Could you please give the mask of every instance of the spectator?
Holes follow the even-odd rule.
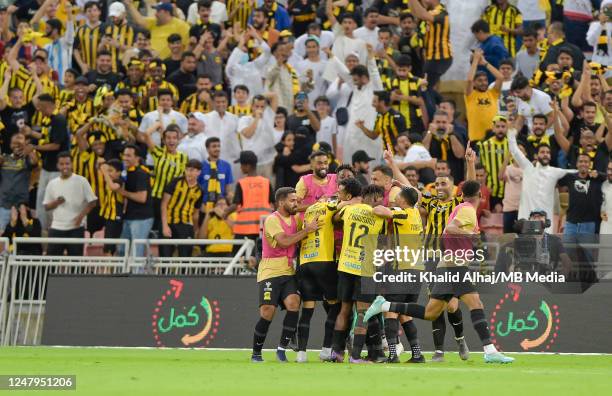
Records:
[[[301,86],[307,91],[308,95],[309,103],[316,105],[316,99],[325,94],[328,86],[327,82],[323,77],[324,71],[327,63],[327,59],[321,59],[321,52],[319,43],[319,39],[315,36],[310,36],[305,40],[306,53],[306,57],[301,59],[295,66],[299,76]]]
[[[291,27],[291,21],[288,13],[285,7],[277,2],[276,0],[263,0],[263,6],[267,11],[268,16],[270,19],[271,26],[277,30],[280,31],[287,29]]]
[[[338,141],[337,132],[338,134],[338,127],[336,119],[331,116],[331,106],[328,98],[324,96],[321,96],[316,98],[314,103],[317,116],[320,121],[320,128],[317,134],[317,140],[328,143],[332,149],[333,153],[337,153]]]
[[[114,90],[117,84],[120,82],[121,78],[119,74],[113,72],[113,63],[111,53],[107,51],[100,51],[97,55],[96,66],[95,70],[91,70],[85,75],[88,80],[89,86],[89,91],[92,92],[104,85],[108,85],[109,89]]]
[[[123,167],[121,161],[117,159],[112,159],[107,162],[100,165],[100,169],[103,174],[106,192],[105,191],[104,199],[100,204],[100,215],[104,220],[104,237],[108,239],[115,239],[120,237],[122,233],[123,221],[124,198],[119,192],[125,182],[121,178]],[[110,256],[114,255],[116,248],[116,244],[105,244],[103,250],[105,254]]]
[[[264,75],[264,69],[270,59],[270,48],[266,42],[260,37],[258,32],[254,29],[249,29],[245,34],[241,35],[237,46],[235,47],[227,61],[225,71],[233,90],[237,85],[245,85],[253,97],[264,92],[264,87],[262,82]],[[254,43],[260,50],[256,57],[250,57],[246,43],[250,38],[254,39]]]
[[[179,101],[181,102],[194,92],[196,92],[196,79],[195,74],[196,66],[196,58],[194,52],[182,52],[180,64],[178,69],[170,74],[167,79],[168,81],[178,88],[179,94]]]
[[[233,213],[226,217],[224,217],[225,210],[229,207],[227,197],[218,197],[212,209],[207,211],[203,222],[199,232],[200,239],[212,239],[231,240],[235,238],[232,230],[237,214]],[[232,244],[211,244],[206,246],[205,253],[206,256],[222,257],[231,257],[233,248]]]
[[[180,35],[183,42],[189,42],[189,25],[184,21],[173,16],[173,5],[170,3],[159,3],[153,8],[156,10],[155,17],[145,17],[140,14],[132,0],[126,0],[125,4],[134,23],[140,27],[151,31],[151,43],[152,47],[158,49],[161,57],[165,58],[170,55],[170,51],[167,45],[167,37],[176,32]]]
[[[29,196],[30,175],[32,171],[37,165],[38,159],[35,153],[26,151],[26,136],[20,133],[11,136],[10,140],[11,154],[3,155],[0,158],[0,234],[4,231],[11,218],[11,210],[20,207],[21,203],[28,202]]]
[[[482,51],[482,57],[484,60],[480,66],[485,69],[485,71],[490,83],[498,79],[488,69],[487,65],[491,64],[495,69],[499,69],[501,61],[509,58],[509,54],[501,38],[490,33],[490,29],[488,23],[483,20],[478,20],[472,25],[471,30],[476,39],[479,43],[479,47]]]
[[[378,33],[379,29],[378,24],[379,11],[375,8],[372,7],[365,10],[364,15],[364,22],[362,26],[354,30],[353,34],[355,38],[363,41],[373,47],[376,47],[378,44]]]
[[[125,146],[123,153],[123,158],[125,173],[125,182],[123,186],[114,186],[116,193],[122,196],[125,201],[122,232],[120,238],[131,240],[148,238],[154,222],[154,210],[151,192],[150,171],[140,163],[141,159],[139,153],[138,147],[131,144]],[[144,257],[144,246],[138,245],[135,251],[135,255],[139,257]],[[123,254],[122,248],[118,250],[119,255]]]
[[[581,51],[587,52],[591,50],[586,40],[587,33],[589,29],[589,24],[593,19],[594,12],[596,12],[596,6],[600,1],[595,2],[578,0],[564,0],[563,5],[563,25],[568,33],[567,41],[578,48]],[[602,5],[606,2],[603,0]],[[601,8],[603,11],[603,6]]]
[[[161,203],[161,220],[163,237],[175,239],[192,239],[197,237],[197,228],[199,224],[200,209],[204,209],[202,202],[203,193],[201,188],[198,184],[198,179],[201,172],[202,164],[196,160],[190,160],[186,165],[184,176],[174,178],[164,189],[163,197]],[[179,257],[192,257],[193,253],[193,246],[189,245],[178,245],[178,253]],[[171,257],[174,251],[174,247],[170,245],[162,245],[160,248],[160,256],[167,257]]]
[[[303,59],[307,56],[306,45],[306,40],[315,38],[319,48],[321,59],[327,59],[324,49],[330,49],[335,39],[334,33],[330,31],[321,29],[321,24],[314,22],[308,25],[308,31],[302,35],[296,34],[298,36],[294,43],[294,54],[302,59]]]
[[[374,158],[369,157],[367,153],[363,150],[359,150],[352,154],[351,163],[355,172],[355,177],[360,183],[364,187],[368,185],[370,181],[370,177],[369,170],[370,162],[374,160]]]
[[[26,204],[22,203],[17,207],[13,206],[10,212],[10,220],[2,235],[4,237],[9,238],[11,244],[16,237],[31,238],[40,238],[42,235],[40,221],[31,214]],[[15,253],[21,255],[42,255],[43,252],[41,244],[28,243],[28,244],[21,244]]]
[[[542,144],[538,147],[536,166],[519,150],[516,139],[517,129],[509,129],[508,134],[509,150],[517,164],[523,171],[523,184],[520,198],[518,218],[527,218],[532,211],[536,209],[542,209],[546,211],[547,217],[553,218],[554,195],[557,182],[569,173],[574,173],[577,171],[556,168],[549,165],[551,160],[550,146]],[[548,227],[549,232],[552,227]]]
[[[78,28],[73,39],[74,43],[74,58],[80,69],[82,76],[97,67],[97,59],[98,49],[101,43],[103,28],[100,18],[102,13],[100,3],[93,1],[86,1],[83,7],[85,14],[85,23]],[[72,42],[69,47],[72,51]]]
[[[523,27],[526,29],[539,25],[544,26],[546,25],[546,14],[543,8],[543,4],[539,2],[531,0],[517,0],[517,7],[520,11],[523,16]]]
[[[288,62],[290,55],[289,45],[285,44],[279,42],[272,46],[272,54],[274,58],[272,65],[268,70],[265,77],[267,91],[273,92],[277,95],[279,105],[289,109],[293,108],[294,104],[294,97],[300,90],[299,78],[296,70]]]
[[[491,64],[484,60],[482,52],[479,51],[474,53],[471,68],[468,76],[465,94],[465,98],[468,127],[468,135],[470,141],[480,141],[484,139],[492,124],[493,118],[497,115],[503,79],[502,74]],[[483,71],[476,71],[478,64],[485,66],[496,77],[495,82],[492,88],[488,88],[488,83],[487,76]]]
[[[211,210],[217,201],[219,197],[228,197],[228,186],[234,183],[233,175],[231,165],[226,161],[220,159],[221,149],[221,142],[219,138],[211,137],[206,140],[205,145],[207,153],[207,159],[201,162],[201,171],[198,182],[203,191],[203,203],[207,212]]]
[[[443,98],[438,106],[439,110],[445,112],[449,117],[453,126],[453,130],[456,135],[462,139],[466,141],[468,140],[468,133],[465,125],[460,122],[458,118],[457,113],[456,107],[457,107],[456,103],[453,99],[447,98]]]
[[[586,41],[592,48],[593,55],[592,60],[593,61],[607,66],[612,65],[612,41],[611,37],[612,31],[612,23],[608,17],[609,14],[612,10],[612,1],[608,0],[604,0],[601,4],[597,22],[595,21],[591,22],[586,35]],[[606,72],[606,77],[610,76],[610,72]]]
[[[195,81],[195,92],[194,92],[182,100],[180,107],[180,112],[187,115],[196,112],[207,113],[211,111],[212,105],[212,82],[209,75],[204,74],[202,75],[198,75]]]
[[[49,66],[58,74],[60,86],[64,83],[64,72],[68,69],[72,67],[72,61],[73,45],[75,37],[73,20],[72,7],[71,2],[65,2],[64,5],[67,17],[65,32],[62,32],[63,28],[62,22],[57,19],[51,19],[46,21],[46,35],[52,41],[44,47],[48,54]]]
[[[550,97],[545,93],[540,90],[531,87],[527,78],[523,76],[516,76],[513,81],[511,87],[511,94],[518,99],[518,116],[516,122],[518,130],[522,129],[525,124],[528,126],[529,130],[533,130],[533,121],[534,115],[541,114],[546,116],[547,120],[547,132],[550,136],[553,132],[551,127],[553,122],[552,113],[552,108],[550,104]]]
[[[508,111],[506,103],[511,94],[511,86],[515,70],[514,67],[514,63],[512,59],[504,59],[500,63],[499,71],[503,77],[503,81],[500,90],[500,96],[498,102],[498,111],[500,115],[508,117]],[[495,85],[495,81],[489,85],[489,89]]]
[[[518,8],[510,4],[508,0],[494,0],[491,5],[486,8],[481,18],[487,22],[490,28],[491,34],[495,35],[502,39],[504,46],[508,51],[510,57],[514,58],[520,47],[521,42],[520,38],[523,32],[523,17]]]
[[[31,136],[38,139],[38,145],[30,147],[40,153],[42,161],[42,168],[38,183],[36,212],[41,224],[42,229],[46,230],[49,225],[48,216],[43,201],[48,184],[51,180],[60,176],[57,167],[59,153],[68,149],[69,145],[68,129],[66,117],[60,114],[55,114],[55,100],[50,94],[43,94],[38,97],[38,109],[44,117],[41,132],[30,132]]]
[[[164,65],[160,59],[152,59],[148,66],[150,80],[146,84],[142,93],[141,106],[144,112],[152,112],[159,109],[158,107],[168,108],[168,102],[163,107],[159,101],[160,92],[170,91],[173,101],[172,105],[178,104],[179,97],[178,90],[174,85],[165,80],[166,72]]]
[[[518,211],[522,187],[523,171],[520,167],[518,167],[510,154],[508,154],[504,159],[503,165],[499,172],[500,180],[504,182],[504,195],[502,203],[503,219],[503,229],[504,233],[511,233],[515,232],[514,224],[518,219]],[[518,147],[525,156],[526,152],[524,146],[520,145]]]
[[[218,23],[213,22],[210,20],[212,4],[211,0],[201,0],[197,2],[198,20],[190,24],[192,25],[189,31],[190,42],[192,45],[200,41],[203,35],[208,34],[215,44],[216,45],[220,39],[222,30]]]
[[[154,111],[149,112],[145,114],[139,127],[139,131],[145,134],[148,130],[154,144],[159,146],[161,143],[161,131],[168,128],[169,125],[176,124],[181,132],[188,130],[188,122],[185,115],[173,109],[174,100],[172,92],[166,89],[162,89],[158,92],[157,97],[159,100],[159,108]],[[152,165],[152,160],[148,158],[147,163]]]
[[[333,10],[332,0],[326,0],[326,16],[331,26],[335,37],[332,48],[334,57],[343,60],[349,55],[356,54],[359,63],[366,63],[367,59],[367,50],[366,43],[362,40],[354,36],[354,32],[358,26],[356,16],[349,12],[342,14],[339,21],[336,17]],[[328,67],[328,71],[326,71],[326,79],[331,80],[337,76],[337,69]],[[326,56],[331,59],[329,51]]]
[[[421,35],[417,28],[417,20],[414,15],[404,9],[400,16],[400,21],[401,33],[399,39],[398,47],[401,54],[410,57],[412,73],[417,76],[423,75],[423,47],[424,43]]]
[[[227,161],[232,163],[239,158],[241,144],[239,132],[238,133],[239,120],[237,116],[228,112],[229,101],[226,92],[220,91],[214,93],[213,110],[205,115],[202,119],[207,127],[207,136],[219,137],[221,145],[221,157]],[[237,174],[238,169],[233,166],[232,173]]]
[[[272,171],[275,151],[271,143],[274,137],[272,133],[275,115],[278,105],[278,96],[274,93],[269,93],[265,96],[254,96],[252,103],[252,115],[242,117],[238,122],[238,132],[240,133],[242,141],[242,147],[244,151],[252,151],[258,159],[257,168],[256,173],[269,179],[273,177]]]
[[[59,176],[49,181],[44,192],[43,204],[46,211],[52,211],[52,220],[48,236],[52,238],[85,238],[85,219],[89,213],[97,205],[97,199],[89,183],[84,177],[74,174],[71,156],[69,152],[64,151],[57,155],[57,168],[59,172]],[[83,246],[79,244],[61,244],[53,243],[48,246],[47,255],[52,256],[63,255],[66,249],[68,255],[73,256],[83,255]]]
[[[287,129],[287,122],[288,114],[287,110],[283,107],[278,107],[276,113],[274,121],[274,141],[278,148],[278,145],[282,140],[288,130]],[[291,131],[294,139],[295,141],[295,132]]]
[[[303,166],[303,156],[295,148],[295,133],[291,131],[287,131],[276,146],[277,154],[273,164],[274,173],[276,176],[276,189],[283,187],[290,187],[295,186],[303,172],[301,172],[301,166]]]
[[[293,131],[296,135],[296,140],[297,148],[304,148],[306,156],[310,154],[310,149],[317,140],[317,134],[320,129],[320,121],[316,114],[311,110],[308,96],[303,92],[299,92],[295,97],[295,105],[293,114],[289,115],[286,123],[287,129]]]
[[[249,88],[245,85],[236,85],[233,90],[233,99],[235,103],[228,108],[228,112],[237,116],[240,117],[251,114],[252,111],[249,99],[250,93]]]
[[[205,142],[207,138],[205,131],[205,125],[194,113],[190,113],[188,117],[188,123],[187,132],[180,140],[177,151],[182,152],[190,159],[195,159],[201,162],[206,158],[205,149]]]
[[[399,57],[396,63],[397,69],[397,77],[386,81],[386,90],[391,92],[391,98],[394,109],[400,112],[406,120],[406,127],[409,131],[420,132],[423,130],[423,126],[428,124],[427,114],[422,96],[424,90],[426,90],[426,80],[415,77],[412,73],[412,61],[408,56],[404,55]]]
[[[257,166],[257,157],[255,153],[251,151],[242,151],[239,160],[243,177],[238,180],[235,189],[233,203],[224,211],[224,218],[234,212],[238,212],[234,223],[233,230],[236,239],[240,239],[247,238],[255,241],[259,235],[260,223],[261,217],[271,214],[274,201],[272,186],[269,179],[256,174]]]
[[[25,133],[29,133],[31,120],[36,110],[32,101],[25,103],[24,93],[20,88],[16,87],[9,89],[12,74],[10,68],[7,68],[4,76],[4,80],[0,89],[0,117],[5,129],[0,136],[1,142],[1,152],[4,154],[9,154],[12,152],[11,147],[11,137],[21,131]]]
[[[381,150],[385,150],[390,149],[393,155],[395,155],[394,147],[399,133],[406,130],[406,121],[403,115],[394,109],[390,107],[391,103],[390,96],[387,91],[375,91],[374,96],[373,105],[377,112],[377,116],[376,121],[372,130],[369,129],[362,124],[358,125],[363,132],[365,134],[372,139],[376,139],[381,138],[382,144]]]
[[[540,64],[540,70],[545,71],[550,64],[556,63],[561,49],[566,49],[571,52],[574,66],[577,70],[582,71],[584,60],[585,59],[581,49],[575,45],[567,41],[565,36],[564,27],[561,22],[554,22],[549,25],[547,39],[548,39],[549,47]],[[583,33],[583,41],[586,34],[586,28]]]
[[[117,72],[123,68],[122,59],[127,50],[134,45],[135,32],[133,27],[129,25],[126,17],[127,13],[125,6],[120,1],[115,1],[109,5],[108,14],[109,23],[104,26],[103,31],[104,31],[101,45],[103,49],[110,52],[111,56],[114,60],[113,65],[113,72]]]
[[[501,176],[500,170],[503,166],[505,159],[510,155],[508,147],[507,133],[508,127],[508,122],[506,118],[502,116],[496,116],[493,120],[493,136],[483,142],[478,142],[476,146],[479,159],[487,175],[485,183],[489,190],[491,208],[496,212],[500,212],[505,192],[504,189],[505,186]],[[478,175],[478,167],[477,169],[477,177]]]
[[[423,140],[423,146],[433,155],[431,156],[443,161],[447,161],[450,169],[450,174],[457,184],[464,179],[464,159],[467,142],[459,136],[455,134],[451,121],[447,114],[441,111],[437,111],[434,115],[428,131]],[[484,83],[486,87],[486,80]]]
[[[208,32],[204,33],[193,51],[198,60],[196,72],[199,76],[205,74],[209,76],[213,85],[217,87],[221,85],[225,82],[224,75],[224,67],[223,60],[230,40],[233,39],[233,34],[227,32],[217,46],[212,34]]]
[[[540,59],[540,47],[538,46],[537,33],[531,29],[526,31],[523,36],[523,47],[516,53],[516,66],[517,72],[529,79],[531,79],[538,68],[538,66]]]
[[[181,36],[177,33],[173,33],[168,36],[167,41],[167,46],[170,50],[170,56],[162,60],[164,65],[165,65],[166,73],[169,76],[177,70],[178,70],[181,64],[183,55],[185,50],[185,47],[181,40]],[[177,83],[173,83],[174,85],[178,87]]]

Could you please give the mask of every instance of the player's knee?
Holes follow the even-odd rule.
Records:
[[[264,319],[271,321],[273,318],[275,311],[275,306],[271,305],[262,305],[260,308],[260,316]]]
[[[457,311],[459,308],[458,300],[456,299],[451,299],[447,306],[447,310],[449,313],[453,313]]]

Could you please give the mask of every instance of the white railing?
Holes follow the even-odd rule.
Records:
[[[6,300],[2,296],[5,289],[7,287],[8,279],[7,273],[8,269],[7,261],[7,257],[9,253],[9,238],[0,238],[0,246],[1,250],[0,257],[0,342],[4,337],[5,327],[7,312],[6,305],[7,307]]]

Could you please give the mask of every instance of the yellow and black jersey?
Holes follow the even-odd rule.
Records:
[[[197,182],[192,186],[189,185],[184,177],[180,177],[173,180],[165,186],[164,193],[170,195],[170,197],[167,208],[167,220],[168,224],[188,224],[193,225],[193,218],[195,211],[201,209],[203,193],[201,188]]]
[[[427,22],[427,30],[425,36],[425,43],[424,47],[425,53],[425,60],[429,61],[434,60],[446,60],[452,58],[452,53],[450,41],[450,24],[448,12],[444,6],[440,4],[432,10],[430,12],[434,18],[433,22]]]
[[[161,199],[166,185],[175,178],[180,177],[184,174],[185,168],[188,161],[187,155],[178,151],[173,154],[169,153],[165,147],[155,146],[150,153],[154,161],[154,180],[153,184],[152,197],[155,198]]]
[[[4,78],[6,70],[10,67],[6,61],[5,60],[1,60],[3,61],[0,61],[0,86],[4,84]]]
[[[227,11],[228,16],[232,16],[230,19],[230,25],[238,24],[244,31],[247,27],[249,18],[253,10],[250,0],[228,0],[226,5]]]
[[[393,109],[389,109],[385,114],[378,114],[375,123],[374,130],[376,134],[382,137],[383,150],[390,146],[393,151],[398,135],[406,130],[406,121],[403,115]]]
[[[235,221],[237,214],[233,213],[229,215],[228,220],[219,217],[212,211],[207,226],[205,239],[214,239],[229,240],[234,239],[234,234],[230,225],[226,220]],[[211,253],[231,253],[233,249],[233,245],[229,244],[212,244],[206,246],[206,252]]]
[[[447,201],[442,201],[439,199],[426,192],[422,198],[422,206],[427,212],[427,222],[425,232],[425,248],[440,249],[440,238],[448,222],[448,219],[455,207],[463,201],[462,197],[454,197]]]
[[[40,111],[36,110],[29,121],[30,121],[30,126],[33,127],[42,127],[43,120],[44,116],[43,115]]]
[[[58,101],[60,96],[60,90],[57,84],[49,77],[44,75],[39,77],[43,88],[43,93],[51,95],[56,101]]]
[[[319,221],[324,224],[320,229],[310,233],[301,242],[299,264],[301,265],[313,262],[334,262],[335,258],[334,237],[334,228],[332,219],[337,210],[337,204],[329,202],[317,202],[308,207],[304,215],[304,224],[312,223],[314,221]]]
[[[229,106],[227,111],[230,113],[240,117],[253,114],[252,113],[252,109],[251,105],[248,104],[244,106],[241,106],[237,104],[235,105]]]
[[[78,160],[82,165],[85,174],[83,175],[89,182],[95,194],[100,202],[104,201],[106,192],[105,183],[102,171],[99,168],[100,157],[90,149],[88,150],[79,152],[78,156]]]
[[[383,57],[377,57],[376,62],[382,82],[384,86],[388,85],[391,80],[395,77],[395,73],[394,69],[388,59]],[[389,46],[385,51],[389,57],[394,60],[401,54],[397,51]]]
[[[389,91],[397,91],[402,95],[416,97],[422,97],[420,86],[421,79],[411,74],[406,79],[394,78],[388,81],[385,88]],[[422,127],[422,112],[419,106],[411,104],[406,100],[393,102],[393,108],[405,117],[406,129],[411,130],[414,128],[420,132]]]
[[[494,136],[484,141],[478,142],[477,145],[478,155],[481,163],[487,172],[487,185],[489,188],[491,193],[491,197],[499,198],[503,198],[505,185],[503,181],[499,179],[499,173],[503,166],[505,157],[509,155],[509,150],[507,137],[500,141]]]
[[[143,79],[139,84],[133,84],[127,79],[124,80],[119,82],[116,87],[116,91],[119,91],[121,89],[126,89],[130,90],[135,101],[135,106],[139,105],[143,98],[146,92],[146,84]]]
[[[106,188],[104,200],[100,202],[100,216],[106,220],[113,221],[117,221],[122,219],[123,213],[124,200],[122,195],[115,192],[111,190],[107,186]]]
[[[96,65],[98,50],[102,35],[102,24],[92,27],[86,24],[77,29],[75,36],[74,47],[80,51],[82,61],[92,70],[96,70],[97,63]]]
[[[354,0],[348,0],[348,4],[346,6],[342,7],[338,7],[334,6],[333,8],[333,12],[334,16],[338,19],[342,14],[349,13],[354,13],[356,9],[356,5]],[[328,30],[332,28],[331,22],[325,18],[325,19],[322,25],[323,29]]]
[[[156,111],[158,108],[158,100],[157,96],[149,96],[149,90],[151,86],[151,82],[148,82],[145,87],[143,97],[147,102],[143,104],[143,111],[147,112]],[[163,89],[167,89],[171,91],[174,99],[174,103],[177,104],[179,99],[179,95],[178,90],[173,84],[168,82],[164,80],[159,84],[158,91]]]
[[[343,223],[343,240],[338,263],[338,271],[344,272],[355,275],[362,275],[362,269],[368,250],[371,254],[376,247],[377,242],[377,238],[373,237],[384,233],[386,220],[374,214],[371,206],[364,204],[348,205],[340,209],[339,216]]]
[[[109,36],[117,41],[121,45],[127,47],[132,47],[135,37],[134,29],[126,23],[120,26],[110,23],[105,26],[103,31],[105,36]],[[119,49],[114,46],[110,45],[106,48],[111,54],[112,65],[114,73],[120,71],[122,54]]]
[[[75,101],[74,100],[74,92],[73,90],[65,89],[61,89],[59,95],[59,107],[67,106],[67,107],[71,105],[71,102]]]
[[[415,207],[402,209],[398,207],[391,208],[392,213],[393,235],[394,246],[403,249],[406,247],[411,250],[416,252],[423,247],[423,225],[419,210]],[[410,259],[413,255],[407,257],[400,255],[396,260],[397,269],[416,269],[420,270],[424,269],[422,264],[422,260],[415,261]]]
[[[92,99],[88,97],[85,101],[79,101],[75,98],[71,101],[65,104],[68,108],[67,116],[68,124],[72,132],[75,133],[93,117],[96,115],[95,107]]]
[[[118,138],[117,134],[114,128],[111,127],[108,123],[102,122],[95,122],[92,126],[92,131],[95,131],[100,132],[107,142],[109,142],[117,140]]]
[[[186,115],[192,112],[199,112],[206,113],[212,110],[211,109],[209,103],[205,101],[200,101],[198,93],[193,93],[183,100],[180,106],[180,112]]]
[[[10,82],[9,87],[12,88],[18,88],[22,90],[24,98],[24,102],[30,102],[35,95],[36,91],[36,87],[29,72],[22,64],[17,71],[13,71]]]
[[[481,18],[489,24],[491,34],[499,36],[503,41],[504,45],[509,52],[511,57],[514,58],[518,49],[517,46],[517,36],[510,33],[506,33],[501,30],[502,25],[509,29],[514,30],[522,26],[523,22],[523,18],[518,8],[512,5],[508,4],[505,10],[503,10],[496,4],[492,4],[486,8]]]

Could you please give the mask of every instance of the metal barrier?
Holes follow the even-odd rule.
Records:
[[[128,264],[128,271],[134,273],[144,273],[160,275],[237,275],[249,273],[244,268],[255,247],[255,243],[250,239],[236,240],[202,239],[186,239],[182,240],[166,239],[140,239],[132,241],[132,256]],[[159,255],[154,255],[154,247],[173,246],[187,246],[200,247],[208,245],[221,245],[241,246],[233,256],[215,256],[163,257]],[[137,258],[134,254],[140,246],[144,246],[145,256]]]
[[[4,289],[2,293],[3,306],[8,305],[5,329],[2,339],[2,345],[35,345],[40,343],[45,310],[47,278],[51,274],[117,274],[124,273],[127,269],[129,241],[120,239],[87,238],[20,238],[13,239],[13,253],[9,255]],[[124,245],[124,256],[85,255],[79,256],[56,256],[22,255],[17,254],[20,245],[37,244],[48,244],[51,243],[92,245],[115,244]]]

